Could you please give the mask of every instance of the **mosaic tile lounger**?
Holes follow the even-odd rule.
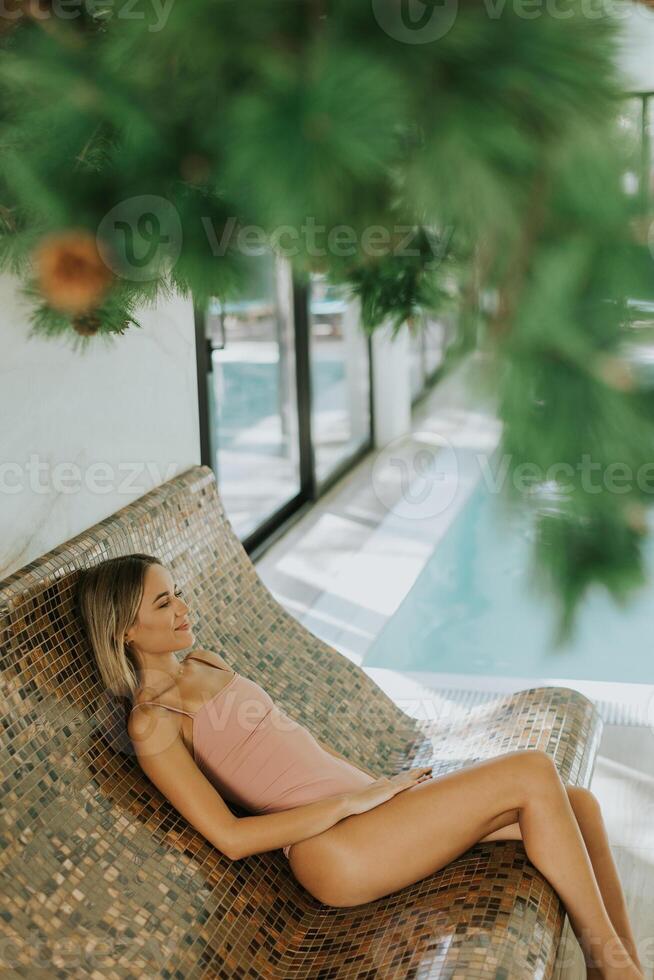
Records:
[[[478,843],[435,875],[372,903],[347,910],[323,906],[296,882],[280,850],[233,862],[216,850],[178,814],[139,769],[114,701],[105,696],[74,614],[73,595],[78,569],[115,555],[141,550],[159,555],[192,600],[198,647],[219,648],[238,671],[259,681],[286,710],[339,751],[381,775],[433,761],[435,775],[517,748],[536,747],[549,751],[566,782],[589,785],[603,723],[591,700],[565,687],[533,688],[468,709],[460,720],[416,721],[399,709],[362,670],[305,629],[268,593],[225,515],[211,469],[197,465],[0,582],[0,628],[2,703],[2,965],[12,976],[220,978],[504,978],[551,977],[564,919],[564,909],[550,885],[527,859],[522,841]]]

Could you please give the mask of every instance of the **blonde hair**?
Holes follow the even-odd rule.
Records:
[[[100,674],[105,687],[113,694],[133,701],[138,688],[138,680],[134,658],[124,641],[126,630],[134,623],[143,595],[145,574],[148,567],[153,564],[164,565],[157,557],[142,553],[134,553],[106,560],[81,572],[76,591],[77,612],[84,626]]]

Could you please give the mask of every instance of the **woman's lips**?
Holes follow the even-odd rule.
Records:
[[[177,627],[175,631],[184,630],[190,630],[190,624],[187,622]]]

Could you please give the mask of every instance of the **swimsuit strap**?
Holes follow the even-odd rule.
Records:
[[[148,704],[157,705],[179,713],[184,714],[193,719],[195,716],[189,712],[175,707],[158,702],[152,701],[142,701],[133,706],[132,711],[138,706]],[[204,663],[210,666],[217,667],[222,670],[229,669],[217,665],[198,657],[194,657],[190,655],[184,659],[194,659]]]
[[[167,705],[160,702],[150,701],[142,701],[135,704],[131,710],[134,711],[137,707],[148,704],[153,705],[157,705],[169,709],[169,710],[184,714],[191,718],[194,718],[194,715],[182,709],[176,708],[172,706]]]
[[[228,670],[229,668],[222,667],[210,662],[205,660],[204,658],[196,657],[189,655],[184,659],[186,660],[193,659],[206,664],[215,668],[223,670]]]

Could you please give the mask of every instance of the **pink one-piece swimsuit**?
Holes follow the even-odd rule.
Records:
[[[193,750],[196,763],[205,775],[225,798],[257,814],[271,813],[303,805],[336,795],[361,789],[375,781],[371,775],[326,751],[309,731],[279,708],[259,684],[233,671],[232,677],[225,687],[193,714],[159,702],[145,701],[136,704],[157,704],[193,718]],[[285,857],[289,858],[290,844],[282,848]],[[217,666],[201,658],[187,656],[213,666]]]

